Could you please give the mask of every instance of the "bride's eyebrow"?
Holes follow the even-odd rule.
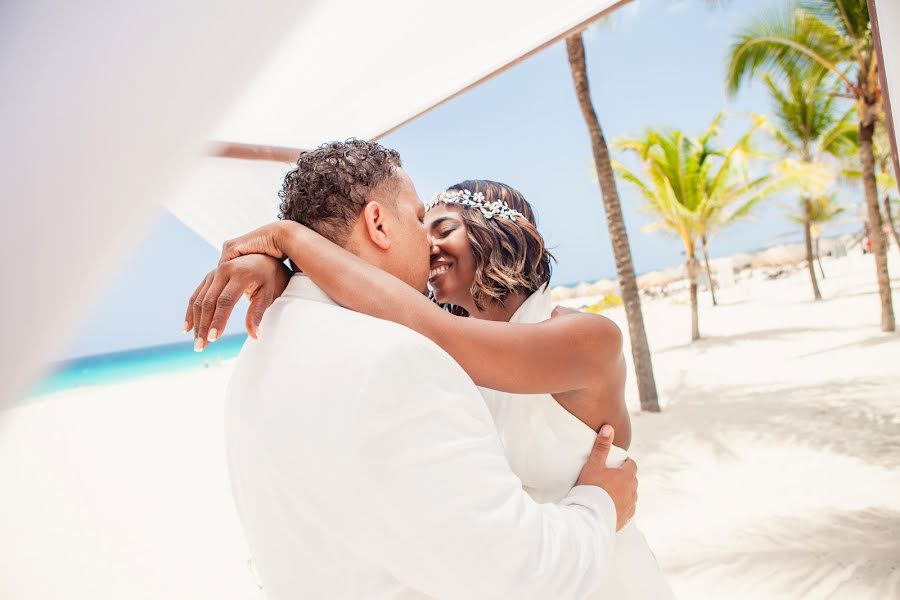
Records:
[[[446,222],[458,222],[457,218],[450,216],[445,216],[437,219],[430,224],[430,229],[436,229],[441,225]]]

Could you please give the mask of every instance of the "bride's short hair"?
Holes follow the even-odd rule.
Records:
[[[475,305],[482,309],[490,303],[504,304],[507,297],[514,292],[529,294],[534,293],[550,281],[554,259],[537,228],[534,210],[521,193],[509,185],[489,180],[466,180],[448,187],[446,191],[467,190],[472,194],[483,194],[485,202],[502,201],[522,215],[513,219],[501,218],[486,218],[478,208],[465,208],[461,213],[467,229],[467,234],[475,261],[475,274],[471,292]]]

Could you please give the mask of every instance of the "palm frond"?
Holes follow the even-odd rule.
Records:
[[[865,41],[870,34],[868,5],[866,0],[799,0],[798,8],[833,26],[845,36],[860,41]]]
[[[640,192],[644,199],[651,202],[655,200],[655,195],[643,182],[640,178],[635,175],[628,167],[618,161],[613,160],[611,162],[614,172],[625,181],[635,187]]]
[[[723,115],[717,115],[705,132],[695,138],[676,130],[648,130],[641,139],[621,139],[615,144],[619,150],[635,154],[641,160],[641,175],[636,174],[617,161],[613,167],[622,180],[638,190],[643,200],[641,210],[655,218],[645,231],[665,231],[681,239],[687,254],[692,256],[701,237],[715,232],[735,220],[747,217],[760,202],[771,194],[775,177],[768,174],[753,178],[749,176],[748,160],[754,153],[751,142],[755,132],[766,125],[766,119],[760,115],[752,115],[753,122],[735,144],[725,147],[716,146]]]
[[[764,19],[754,22],[738,33],[730,49],[726,80],[726,87],[731,94],[736,93],[744,81],[754,76],[761,71],[768,71],[783,76],[787,74],[820,68],[829,71],[844,82],[852,90],[853,84],[841,70],[841,64],[853,58],[854,43],[832,24],[809,12],[795,10],[777,12]]]
[[[791,157],[787,157],[776,163],[772,169],[782,178],[785,186],[793,188],[797,190],[806,197],[821,196],[831,189],[835,183],[836,177],[835,170],[825,163],[795,159]]]
[[[859,127],[854,121],[856,113],[855,108],[851,108],[829,129],[823,133],[818,147],[821,153],[828,154],[838,158],[848,157],[857,155],[859,143],[858,139]]]

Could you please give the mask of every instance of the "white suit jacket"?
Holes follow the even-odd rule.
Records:
[[[610,498],[600,487],[578,486],[560,504],[537,504],[526,493],[508,465],[490,414],[472,381],[446,353],[428,339],[402,326],[350,311],[336,305],[305,276],[295,274],[283,296],[266,312],[258,340],[248,340],[237,360],[229,387],[226,408],[227,452],[234,496],[261,585],[268,600],[410,598],[476,599],[529,598],[556,600],[585,597],[600,584],[613,554],[616,511]]]

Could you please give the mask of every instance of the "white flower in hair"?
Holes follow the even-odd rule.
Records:
[[[438,204],[455,204],[478,209],[486,219],[499,217],[514,221],[519,217],[524,218],[523,214],[509,206],[505,201],[497,200],[493,202],[487,202],[481,191],[473,194],[468,190],[452,190],[434,194],[431,199],[425,206],[426,212]]]

